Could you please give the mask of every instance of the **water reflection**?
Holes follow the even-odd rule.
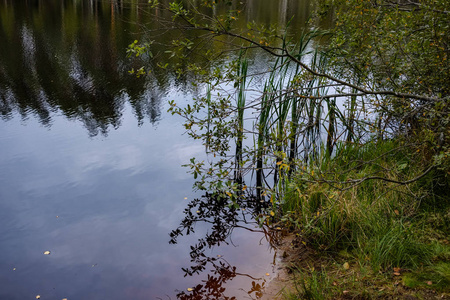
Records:
[[[246,289],[243,295],[258,298],[272,256],[268,251],[268,243],[257,245],[267,232],[247,233],[262,230],[252,220],[263,204],[250,197],[239,203],[240,210],[230,205],[224,196],[208,194],[185,204],[184,197],[193,198],[191,177],[180,166],[194,156],[199,157],[204,148],[183,136],[181,121],[164,114],[165,101],[171,99],[187,102],[195,95],[187,77],[178,77],[155,69],[151,76],[140,78],[127,74],[139,61],[127,59],[125,49],[133,40],[143,38],[153,33],[138,25],[159,26],[146,10],[147,1],[37,0],[1,0],[0,5],[0,117],[0,181],[0,240],[2,247],[0,278],[3,282],[0,299],[29,299],[38,294],[54,299],[155,299],[166,294],[183,299],[242,299],[241,288]],[[289,20],[292,14],[307,15],[308,1],[281,0],[282,6],[272,0],[242,1],[249,11],[238,23],[240,27],[253,20],[269,23]],[[292,28],[300,28],[305,20],[298,17],[292,24]],[[171,238],[178,245],[168,245],[168,232],[174,228]],[[261,68],[266,68],[265,58],[257,57]],[[163,52],[165,46],[161,43],[155,52]],[[190,234],[195,230],[189,241],[180,236]],[[214,50],[220,51],[221,44],[213,44]],[[51,256],[42,255],[44,250],[51,250]],[[171,33],[165,33],[163,39],[169,40]],[[173,295],[176,288],[184,290]],[[192,246],[192,238],[199,240]]]
[[[109,128],[119,128],[125,100],[129,101],[140,125],[146,117],[151,122],[157,121],[160,117],[161,98],[168,85],[167,81],[159,80],[160,86],[130,76],[127,72],[132,66],[132,62],[126,59],[125,50],[130,41],[134,39],[133,33],[138,31],[138,25],[130,21],[125,23],[126,16],[133,16],[133,7],[122,2],[59,1],[5,1],[0,4],[1,26],[0,33],[0,115],[5,119],[9,119],[17,111],[24,119],[33,114],[45,125],[51,125],[52,113],[60,113],[73,120],[81,121],[91,135],[106,134]],[[116,10],[121,11],[123,15],[115,14]]]
[[[250,290],[246,291],[250,298],[251,299],[259,299],[263,296],[263,292],[266,282],[264,278],[255,278],[247,274],[236,273],[237,267],[230,265],[226,260],[221,260],[212,264],[213,268],[208,275],[206,280],[202,281],[202,283],[190,288],[187,293],[184,290],[176,295],[179,300],[209,300],[213,299],[232,300],[239,299],[234,296],[225,296],[226,289],[225,285],[229,281],[233,279],[237,276],[247,277],[253,280],[251,284]]]
[[[271,243],[275,243],[278,237],[277,233],[257,224],[254,217],[260,214],[263,208],[267,207],[267,203],[256,199],[253,195],[243,195],[232,202],[226,194],[207,194],[202,197],[192,200],[184,211],[185,216],[179,227],[171,232],[171,243],[176,245],[178,237],[184,234],[188,235],[194,232],[194,227],[200,225],[197,223],[205,223],[209,224],[208,230],[203,237],[199,238],[198,242],[190,247],[191,266],[182,269],[187,277],[204,272],[209,268],[207,279],[186,291],[179,292],[176,297],[183,300],[192,299],[237,299],[233,296],[226,296],[226,283],[236,277],[245,277],[252,280],[247,294],[254,299],[260,298],[265,284],[265,279],[261,277],[256,278],[248,274],[237,273],[237,267],[232,265],[220,255],[214,256],[205,253],[210,249],[221,245],[233,243],[231,237],[233,231],[238,228],[250,231],[263,233]]]
[[[32,114],[48,127],[52,124],[52,113],[59,113],[70,119],[82,122],[91,136],[99,134],[106,135],[109,128],[119,128],[124,102],[128,101],[132,106],[139,125],[146,119],[153,123],[161,117],[161,98],[176,87],[188,92],[193,92],[188,77],[178,76],[159,70],[156,66],[163,57],[166,49],[163,41],[168,41],[181,33],[167,31],[149,10],[147,1],[91,1],[81,0],[49,1],[5,0],[0,3],[0,116],[7,121],[17,112],[25,119]],[[248,0],[243,2],[233,1],[234,5],[240,5],[247,10],[246,16],[238,20],[237,25],[244,28],[247,21],[285,24],[288,19],[296,15],[291,27],[296,30],[303,26],[310,10],[308,1],[282,0],[280,5],[277,1],[258,1]],[[157,39],[153,51],[160,54],[151,60],[145,62],[153,72],[150,77],[137,79],[126,72],[141,65],[139,61],[126,59],[125,49],[134,39]],[[222,42],[208,45],[212,51],[220,52],[223,46]],[[194,39],[195,33],[186,32],[181,34]],[[188,59],[200,59],[192,53]],[[156,12],[159,18],[163,18],[163,12]]]

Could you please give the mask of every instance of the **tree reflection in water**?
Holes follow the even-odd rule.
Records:
[[[236,266],[233,266],[220,256],[208,256],[205,251],[215,246],[232,243],[230,238],[234,228],[242,228],[253,231],[263,232],[271,245],[277,240],[277,233],[269,230],[266,226],[262,226],[257,229],[253,229],[258,224],[255,220],[268,203],[257,200],[254,196],[242,197],[232,203],[228,195],[215,193],[207,193],[200,198],[192,200],[184,211],[185,217],[181,222],[179,227],[170,233],[170,243],[175,244],[179,236],[188,235],[194,232],[194,226],[199,222],[211,224],[210,230],[206,233],[205,237],[199,238],[196,244],[191,246],[190,256],[191,260],[191,266],[182,269],[186,276],[191,276],[207,271],[207,266],[211,268],[206,280],[192,288],[178,293],[177,298],[182,300],[219,299],[238,299],[233,296],[225,296],[225,284],[238,276],[244,276],[253,279],[251,288],[247,292],[249,296],[255,299],[261,298],[265,282],[265,278],[256,278],[249,275],[236,272]]]

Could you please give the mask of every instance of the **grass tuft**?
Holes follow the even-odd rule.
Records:
[[[395,299],[400,294],[405,293],[413,297],[426,298],[430,289],[450,296],[450,250],[448,238],[450,234],[450,202],[448,178],[437,172],[430,172],[422,176],[426,161],[415,148],[404,147],[400,141],[380,141],[361,145],[354,145],[347,147],[337,147],[336,156],[328,159],[320,167],[300,165],[296,176],[291,177],[282,206],[284,215],[281,219],[288,228],[298,233],[304,243],[319,256],[315,260],[327,262],[325,266],[313,272],[307,269],[303,261],[298,268],[297,290],[288,299],[376,299],[380,298]],[[408,184],[398,184],[411,178],[420,178]],[[342,270],[342,263],[352,266],[349,270]],[[370,177],[387,179],[362,180]],[[337,264],[329,264],[330,259]]]

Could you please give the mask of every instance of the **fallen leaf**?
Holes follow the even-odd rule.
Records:
[[[400,276],[402,274],[399,272],[394,272],[393,274],[396,276]]]
[[[264,274],[267,276],[270,276],[270,274],[268,273]]]
[[[338,283],[334,281],[332,284],[334,285],[332,286],[337,286],[338,284]]]
[[[46,255],[50,255],[51,252],[47,250],[48,251],[44,251],[43,254]]]
[[[276,214],[272,211],[270,211],[270,215],[273,216]]]
[[[401,270],[401,268],[395,267],[393,269],[394,272],[400,272]]]
[[[397,215],[399,215],[399,211],[398,210],[394,210],[394,213]]]
[[[345,291],[344,289],[343,294],[348,294],[350,292],[346,290]]]
[[[426,281],[427,285],[432,285],[432,281],[427,281],[427,283]]]
[[[346,262],[343,264],[343,268],[346,270],[348,270],[350,267],[348,262]]]

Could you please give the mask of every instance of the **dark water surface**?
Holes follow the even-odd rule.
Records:
[[[86,1],[76,0],[20,1],[0,0],[0,299],[34,299],[38,294],[44,299],[176,299],[178,292],[197,285],[209,275],[209,267],[202,275],[185,277],[181,268],[190,265],[190,246],[208,229],[199,224],[198,233],[178,239],[178,244],[169,244],[169,233],[178,226],[184,216],[183,211],[189,201],[198,196],[192,192],[193,179],[181,165],[187,163],[191,157],[203,157],[204,147],[183,135],[182,119],[167,114],[167,100],[175,99],[179,103],[188,103],[195,93],[186,82],[162,75],[151,79],[137,79],[126,72],[134,65],[126,57],[125,49],[135,38],[141,38],[139,23],[151,22],[145,16],[145,1]],[[250,292],[253,281],[261,283],[273,275],[273,254],[263,234],[235,228],[230,244],[207,250],[206,255],[225,258],[227,266],[237,266],[231,280],[223,284],[226,289],[223,295],[244,299],[257,296]],[[287,20],[286,10],[308,15],[301,1],[249,1],[249,19],[256,15],[267,22]]]

